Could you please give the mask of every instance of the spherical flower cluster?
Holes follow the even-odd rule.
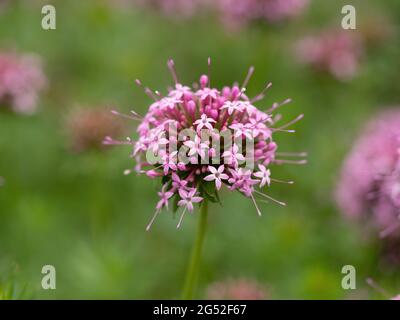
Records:
[[[280,118],[274,118],[271,113],[279,107],[289,102],[289,99],[280,104],[275,102],[268,111],[261,111],[254,106],[255,102],[263,98],[266,90],[272,85],[267,85],[264,90],[253,99],[249,99],[245,93],[245,88],[254,70],[251,67],[242,85],[235,84],[231,87],[225,87],[219,90],[210,86],[210,76],[202,75],[198,84],[191,88],[180,83],[176,74],[174,63],[171,59],[168,63],[176,85],[168,91],[168,96],[162,96],[160,92],[144,88],[145,92],[154,100],[144,118],[135,112],[124,116],[140,122],[138,128],[139,140],[116,141],[109,137],[105,138],[104,144],[125,144],[134,146],[132,155],[137,161],[136,171],[145,174],[151,178],[161,178],[162,185],[155,213],[147,229],[149,229],[155,218],[164,207],[168,209],[168,201],[173,199],[175,209],[181,207],[183,211],[178,224],[179,227],[186,212],[192,212],[195,204],[207,199],[215,202],[219,201],[218,191],[225,185],[229,190],[238,191],[252,200],[259,215],[261,214],[255,199],[255,194],[283,205],[285,204],[256,189],[267,187],[273,182],[293,183],[271,178],[270,165],[286,163],[299,164],[305,163],[305,159],[295,160],[276,158],[281,155],[291,157],[304,156],[304,154],[277,153],[278,146],[273,139],[273,134],[277,132],[295,132],[286,128],[302,118],[302,115],[280,127],[272,127]],[[141,82],[137,79],[137,85],[142,86]],[[126,170],[128,175],[132,170]]]
[[[232,26],[238,25],[257,20],[263,20],[270,23],[274,23],[297,16],[302,13],[308,4],[309,0],[245,0],[241,1],[229,0],[219,0],[218,2],[220,10],[219,11],[225,23]]]
[[[216,300],[264,300],[268,298],[268,295],[264,287],[256,281],[247,279],[232,279],[222,282],[217,282],[209,286],[207,293],[207,299]]]
[[[311,66],[320,71],[327,72],[339,80],[344,81],[351,79],[357,74],[362,55],[363,47],[360,38],[355,34],[341,30],[328,30],[318,35],[308,36],[298,41],[295,46],[295,52],[296,56],[300,62]]]
[[[108,110],[103,107],[98,108],[77,108],[70,113],[66,120],[66,130],[70,140],[72,150],[76,152],[82,152],[91,149],[99,149],[104,146],[102,143],[104,136],[111,134],[114,136],[121,136],[125,131],[125,127],[122,123],[115,120]]]
[[[393,109],[385,112],[367,125],[344,164],[338,185],[336,198],[339,206],[348,217],[368,221],[377,228],[383,230],[380,236],[394,235],[396,230],[398,235],[400,228],[399,220],[400,210],[400,110]]]
[[[14,53],[0,53],[0,106],[3,105],[18,113],[30,114],[35,113],[39,92],[45,88],[46,84],[46,78],[42,71],[41,64],[38,58],[30,55],[18,55]]]

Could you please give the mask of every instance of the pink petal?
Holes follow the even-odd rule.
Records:
[[[196,196],[198,197],[193,197],[191,200],[191,202],[198,203],[202,201],[204,199],[201,197]]]
[[[209,171],[214,174],[218,173],[217,172],[217,169],[216,168],[212,166],[208,166]]]
[[[254,176],[259,178],[263,178],[264,175],[263,172],[257,172],[253,174]]]
[[[187,192],[183,189],[179,189],[179,191],[178,191],[180,196],[182,199],[186,199],[188,196],[188,192]]]
[[[182,200],[178,201],[178,206],[185,206],[187,202],[186,200]]]
[[[215,180],[215,175],[213,174],[209,174],[211,175],[208,175],[205,177],[204,178],[205,181],[211,181]]]

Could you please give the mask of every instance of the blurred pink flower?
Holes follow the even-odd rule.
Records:
[[[102,107],[98,108],[78,108],[72,111],[68,116],[66,120],[66,130],[69,137],[72,150],[76,152],[82,152],[91,149],[100,149],[105,146],[102,143],[104,138],[107,134],[111,134],[115,136],[120,136],[125,132],[126,126],[120,121],[115,121],[115,119],[109,111]]]
[[[400,207],[400,108],[384,112],[372,120],[364,129],[344,163],[337,188],[336,195],[337,203],[345,215],[351,218],[366,221],[382,231],[380,236],[384,237],[390,234],[400,234],[400,223],[399,219]]]
[[[363,50],[361,39],[356,34],[349,31],[339,30],[328,30],[318,35],[307,36],[297,42],[295,46],[295,53],[297,58],[300,62],[311,66],[318,70],[330,73],[336,78],[343,81],[351,79],[357,74]]]
[[[308,4],[309,0],[215,0],[131,0],[140,6],[150,8],[158,11],[165,15],[180,19],[189,17],[200,14],[205,14],[214,13],[219,16],[224,24],[228,27],[237,27],[255,20],[262,20],[272,24],[287,19],[292,18],[302,13]],[[124,1],[129,3],[129,0]]]
[[[300,15],[304,10],[308,4],[309,0],[244,0],[240,1],[232,0],[217,0],[219,8],[219,13],[224,23],[229,27],[236,27],[255,20],[263,20],[270,23],[274,23]]]
[[[232,279],[222,282],[217,282],[209,286],[207,290],[206,297],[207,299],[216,300],[263,300],[268,299],[268,294],[263,286],[257,282],[253,280],[245,279]]]
[[[42,69],[41,63],[38,57],[31,55],[17,55],[16,53],[4,52],[0,54],[0,105],[3,105],[18,113],[31,114],[36,111],[39,94],[46,86],[47,81]]]

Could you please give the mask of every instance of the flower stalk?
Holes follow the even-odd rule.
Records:
[[[182,299],[186,300],[194,299],[193,298],[196,288],[200,268],[202,249],[206,232],[207,226],[208,206],[208,202],[205,198],[201,205],[200,210],[200,214],[197,229],[195,242],[192,251],[191,258],[187,272],[183,292]]]

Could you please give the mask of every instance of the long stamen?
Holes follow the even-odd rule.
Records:
[[[278,122],[282,119],[282,115],[280,114],[276,114],[273,118],[273,123],[277,123]]]
[[[280,156],[297,157],[306,157],[308,156],[307,152],[297,152],[299,153],[295,152],[276,152],[276,155]]]
[[[245,79],[241,87],[244,88],[246,87],[253,74],[255,69],[254,66],[251,66],[249,69]]]
[[[154,93],[155,93],[157,97],[162,98],[163,98],[163,95],[157,90],[155,90]]]
[[[284,129],[289,126],[301,120],[304,116],[304,114],[301,114],[293,120],[282,126],[278,128],[274,128],[274,130],[280,130]]]
[[[262,215],[260,210],[259,209],[254,197],[252,193],[250,195],[254,205],[255,205],[255,207],[259,216],[260,216]]]
[[[122,117],[128,119],[138,121],[142,121],[142,119],[138,114],[133,111],[130,112],[136,116],[127,115],[119,112],[120,111],[115,110],[111,110],[111,113],[114,115]]]
[[[208,87],[211,88],[211,57],[208,57],[207,64],[208,62]],[[209,104],[211,108],[212,98],[210,94],[209,103]]]
[[[208,67],[208,85],[211,89],[211,57],[208,57],[207,61]]]
[[[157,102],[159,100],[157,96],[150,88],[146,87],[144,89],[146,94],[150,97],[155,101]]]
[[[128,169],[124,170],[123,174],[126,176],[126,175],[130,175],[133,171],[132,169]]]
[[[271,108],[266,111],[266,113],[271,113],[277,109],[283,106],[292,102],[292,100],[293,99],[289,98],[280,103],[274,103]]]
[[[250,103],[253,103],[263,99],[265,96],[265,92],[273,85],[271,84],[273,83],[269,82],[260,93],[250,100]]]
[[[243,87],[240,91],[239,95],[237,96],[236,100],[239,100],[244,93],[245,91],[246,93],[246,88]]]
[[[157,209],[149,223],[146,228],[146,231],[149,231],[156,218],[160,212],[162,210],[158,209]]]
[[[158,166],[153,168],[153,170],[156,170],[161,168],[162,166],[163,168],[163,164],[162,164]],[[141,170],[137,173],[145,173],[148,171],[144,170]],[[153,164],[149,164],[147,165],[151,165]]]
[[[112,139],[110,136],[106,136],[103,141],[103,144],[106,145],[131,145],[134,143],[130,140],[126,141],[120,141]]]
[[[275,132],[280,132],[291,133],[295,133],[296,131],[297,130],[291,129],[281,129],[277,128],[279,129],[272,128],[272,131]]]
[[[307,163],[307,161],[306,159],[300,160],[294,160],[280,159],[276,159],[275,158],[274,163],[279,165],[280,164],[287,164],[302,165]]]
[[[270,178],[271,181],[279,183],[290,184],[294,184],[294,181],[286,181],[278,179],[272,178]]]
[[[174,60],[170,59],[169,59],[167,63],[167,64],[172,76],[175,83],[175,84],[179,83],[176,71],[175,66]]]
[[[185,207],[178,223],[177,228],[178,229],[179,229],[182,223],[184,216],[186,212],[187,207]]]
[[[286,203],[273,198],[268,195],[263,193],[256,190],[254,190],[256,193],[267,198],[272,201],[280,205],[285,206],[286,206]]]
[[[144,90],[145,94],[151,98],[152,99],[156,101],[158,101],[158,99],[154,93],[150,88],[146,87],[143,86],[142,82],[138,79],[135,80],[136,85],[140,87],[140,88]]]
[[[371,278],[367,278],[366,282],[367,282],[368,286],[369,285],[377,291],[383,295],[387,297],[389,297],[391,296],[386,290],[381,287]]]

